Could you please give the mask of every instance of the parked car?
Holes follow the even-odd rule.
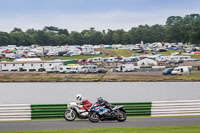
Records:
[[[106,73],[108,71],[104,68],[97,68],[97,70],[93,73]]]
[[[60,51],[59,53],[58,51],[58,56],[64,56],[62,55],[69,53],[66,51]]]
[[[144,50],[136,50],[137,53],[144,53]]]
[[[176,60],[175,60],[174,64],[175,62],[175,64],[184,63],[184,60],[180,59]]]
[[[171,74],[174,69],[175,68],[169,68],[165,69],[162,73],[164,75],[171,75]]]
[[[158,52],[167,52],[167,49],[158,49]]]
[[[68,52],[62,55],[66,57],[71,56],[69,57],[73,56],[74,56],[74,52],[70,52],[72,51]]]

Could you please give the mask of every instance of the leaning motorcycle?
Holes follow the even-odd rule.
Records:
[[[97,104],[93,104],[89,111],[88,117],[91,122],[96,123],[100,121],[109,120],[117,120],[119,122],[124,122],[127,118],[126,112],[124,108],[123,109],[123,105],[115,106],[112,110],[112,111],[106,108],[104,107],[106,106],[100,106]]]
[[[81,105],[79,105],[75,102],[71,102],[66,106],[68,107],[66,111],[64,113],[64,118],[68,121],[74,121],[76,118],[77,117],[80,119],[87,119],[88,117],[88,111],[84,109]]]

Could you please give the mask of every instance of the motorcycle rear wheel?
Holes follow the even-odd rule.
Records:
[[[127,116],[125,112],[120,110],[119,109],[119,114],[117,118],[117,121],[120,122],[124,122],[127,118]]]
[[[98,114],[95,112],[90,112],[88,115],[89,120],[94,123],[95,123],[99,122],[100,118]]]
[[[64,118],[68,121],[74,121],[76,117],[76,112],[73,110],[66,110],[64,113]]]

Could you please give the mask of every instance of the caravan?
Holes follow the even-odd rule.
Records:
[[[122,64],[124,65],[120,65],[116,70],[116,72],[131,72],[135,70],[134,67],[134,65],[132,64]]]

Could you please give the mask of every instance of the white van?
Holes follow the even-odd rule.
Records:
[[[80,66],[67,66],[66,69],[66,73],[78,73],[78,67]]]
[[[182,67],[178,67],[174,68],[174,70],[170,73],[173,75],[189,75],[190,73],[190,71],[192,67],[184,66],[180,66]]]
[[[86,73],[86,67],[84,66],[79,66],[78,69],[78,73]]]
[[[118,72],[131,72],[135,70],[134,67],[134,65],[132,64],[122,64],[124,65],[120,65],[116,70]]]

